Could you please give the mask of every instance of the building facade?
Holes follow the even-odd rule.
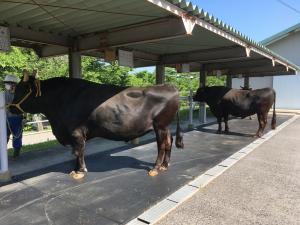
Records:
[[[260,88],[269,87],[273,87],[276,91],[277,95],[276,102],[276,107],[284,109],[300,109],[300,75],[299,73],[296,75],[289,75],[269,77],[264,77],[256,78],[254,77],[249,79],[249,84],[250,88],[256,89]],[[286,58],[297,65],[300,65],[300,23],[266,39],[262,43],[267,47],[278,54]],[[234,78],[232,82],[232,88],[240,88],[240,86],[244,86],[244,78]]]

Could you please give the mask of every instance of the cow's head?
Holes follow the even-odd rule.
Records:
[[[27,70],[23,70],[23,76],[21,80],[17,85],[15,89],[14,98],[12,103],[8,105],[8,110],[15,114],[21,114],[25,112],[34,113],[35,113],[35,102],[37,97],[41,96],[40,86],[40,82],[39,81],[36,77],[37,75],[37,71],[33,71],[33,73],[30,77]]]
[[[201,102],[205,102],[206,100],[205,88],[198,88],[198,89],[195,95],[193,96],[193,100],[196,101]]]

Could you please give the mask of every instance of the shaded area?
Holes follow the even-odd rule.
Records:
[[[202,126],[185,134],[184,138],[185,146],[184,150],[173,149],[170,168],[156,177],[147,176],[147,170],[151,168],[156,157],[156,143],[150,143],[132,148],[119,148],[95,154],[87,157],[87,165],[90,172],[86,178],[80,181],[73,181],[68,174],[73,167],[72,161],[62,163],[30,173],[21,175],[16,177],[20,182],[5,186],[0,188],[0,224],[35,224],[123,224],[129,221],[182,186],[254,140],[250,135],[254,134],[257,128],[257,120],[239,120],[230,120],[232,135],[214,134],[218,125],[214,124]],[[288,116],[278,116],[278,125],[288,119]]]

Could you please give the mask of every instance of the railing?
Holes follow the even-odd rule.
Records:
[[[199,112],[198,114],[199,124],[202,124],[206,122],[206,114],[205,103],[193,101],[193,93],[191,90],[189,96],[184,96],[180,97],[180,99],[181,103],[184,102],[188,103],[186,104],[180,104],[184,106],[182,108],[181,106],[181,111],[185,105],[186,107],[187,105],[188,113],[188,126],[189,128],[193,128],[194,126],[194,110],[195,112],[197,105],[198,107]]]

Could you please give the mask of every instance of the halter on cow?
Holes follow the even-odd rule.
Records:
[[[128,141],[136,138],[142,136],[152,130],[155,131],[158,150],[158,156],[154,167],[148,174],[155,177],[159,171],[168,169],[173,139],[171,133],[167,126],[171,123],[179,108],[179,94],[175,87],[168,85],[160,85],[142,88],[132,88],[92,83],[88,81],[79,79],[58,78],[54,78],[42,81],[37,80],[34,76],[28,76],[28,72],[24,71],[22,81],[17,85],[14,99],[12,104],[8,106],[11,111],[15,113],[27,112],[30,113],[42,113],[47,117],[52,128],[53,133],[61,144],[66,145],[72,145],[74,155],[77,157],[75,171],[71,175],[76,179],[82,178],[87,171],[84,160],[84,154],[85,142],[90,139],[96,137],[103,137],[108,139]],[[176,147],[183,148],[182,135],[177,115]]]

